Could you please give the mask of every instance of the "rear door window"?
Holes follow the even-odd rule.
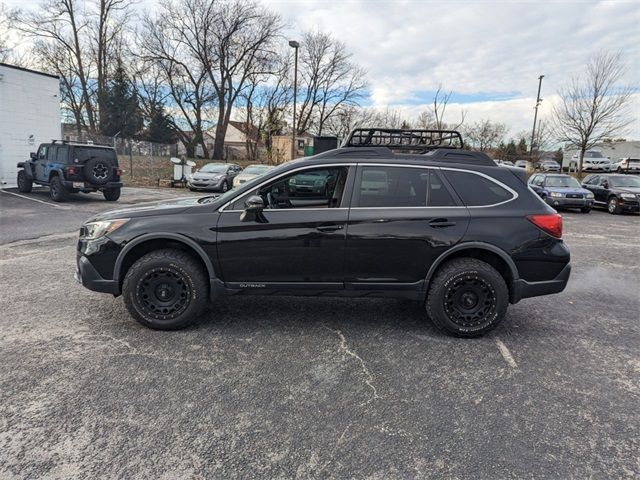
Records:
[[[379,166],[363,166],[356,182],[356,197],[354,207],[387,208],[440,206],[456,206],[456,201],[436,170],[424,168]]]
[[[445,175],[463,201],[468,206],[490,206],[502,203],[511,200],[515,196],[508,190],[486,177],[470,172],[455,170],[444,170]]]
[[[56,161],[59,163],[67,163],[67,155],[68,147],[64,146],[57,147]]]

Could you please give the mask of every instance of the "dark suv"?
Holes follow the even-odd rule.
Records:
[[[17,185],[20,192],[27,193],[32,190],[33,183],[49,186],[51,199],[57,202],[64,201],[70,193],[101,191],[107,201],[115,201],[119,198],[122,185],[120,178],[121,172],[119,168],[117,156],[115,150],[111,147],[88,143],[54,142],[40,145],[37,152],[33,152],[29,161],[18,163]]]
[[[640,213],[640,178],[619,174],[602,174],[598,175],[590,175],[583,180],[583,187],[592,192],[595,198],[595,205],[607,208],[608,212],[612,214],[619,214],[623,212],[636,213]]]
[[[461,134],[451,131],[360,129],[354,130],[342,148],[287,163],[220,196],[184,200],[160,208],[140,207],[98,215],[81,228],[77,257],[77,278],[86,288],[122,296],[131,315],[142,324],[155,329],[176,329],[189,324],[210,301],[222,295],[298,295],[358,297],[400,297],[424,302],[427,315],[444,331],[459,336],[478,336],[495,327],[504,318],[508,305],[524,298],[561,292],[570,276],[570,254],[562,239],[562,218],[527,186],[523,169],[499,167],[486,154],[462,150]],[[315,183],[332,187],[311,192],[296,187],[312,177]]]

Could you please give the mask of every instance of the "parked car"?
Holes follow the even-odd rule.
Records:
[[[529,184],[534,191],[548,204],[556,209],[565,208],[578,208],[584,213],[589,213],[593,206],[594,198],[594,194],[590,191],[582,187],[576,179],[568,175],[560,174],[547,174],[539,173],[530,177]]]
[[[528,162],[525,160],[516,160],[514,166],[518,168],[522,168],[526,169],[528,165]]]
[[[236,176],[233,181],[233,186],[236,187],[271,170],[274,166],[259,164],[253,164],[255,165],[250,165],[244,168],[241,173]]]
[[[527,186],[524,172],[499,167],[484,153],[451,148],[452,143],[463,145],[459,132],[434,132],[369,128],[353,130],[342,148],[282,165],[222,195],[187,200],[153,209],[140,207],[99,214],[81,227],[78,245],[76,278],[88,289],[123,296],[126,308],[139,323],[154,329],[178,329],[192,322],[210,301],[222,295],[290,295],[360,297],[380,296],[413,299],[424,304],[427,316],[439,327],[451,335],[471,337],[487,333],[504,319],[508,305],[524,298],[562,292],[570,276],[570,253],[562,238],[562,218]],[[315,184],[332,186],[312,193],[287,188],[312,178]],[[384,147],[372,145],[383,137]]]
[[[49,187],[50,196],[53,201],[61,202],[67,199],[70,193],[88,193],[100,191],[107,201],[116,201],[120,196],[122,184],[120,180],[121,172],[115,150],[111,147],[89,143],[79,143],[63,141],[54,141],[40,145],[37,152],[32,152],[30,160],[18,163],[17,185],[20,192],[25,193],[31,192],[34,183]]]
[[[583,159],[583,166],[582,170],[586,172],[589,171],[608,172],[612,170],[612,165],[610,159],[604,156],[600,151],[590,150],[585,152]],[[579,163],[579,153],[577,153],[572,156],[570,163],[570,169],[577,170]]]
[[[513,162],[504,160],[494,160],[497,165],[502,166],[514,166]]]
[[[614,214],[619,214],[623,212],[640,212],[640,178],[618,174],[603,174],[599,175],[593,175],[585,178],[582,186],[592,192],[595,198],[594,205],[599,206],[606,207],[609,213]]]
[[[624,158],[620,159],[612,164],[612,171],[616,171],[618,173],[640,173],[640,159],[632,158]]]
[[[553,160],[546,160],[540,163],[540,170],[544,172],[560,172],[561,168],[560,164],[557,162]]]
[[[234,178],[243,170],[238,164],[218,163],[207,163],[200,169],[195,172],[188,181],[188,188],[193,191],[211,190],[225,192],[232,187]]]

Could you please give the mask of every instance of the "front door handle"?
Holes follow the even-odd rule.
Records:
[[[345,227],[342,225],[323,225],[325,226],[320,226],[316,227],[317,230],[321,232],[331,232],[343,229]]]
[[[434,219],[429,222],[429,226],[433,228],[442,228],[446,227],[455,226],[456,222],[449,221],[448,219],[444,218],[436,218],[438,219]]]

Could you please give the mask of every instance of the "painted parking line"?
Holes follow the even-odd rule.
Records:
[[[517,364],[511,353],[505,344],[499,339],[495,339],[495,342],[502,356],[509,366],[515,369],[519,368]]]
[[[69,209],[69,207],[67,207],[60,205],[48,202],[30,197],[13,192],[5,191],[7,190],[0,189],[0,192],[12,195],[29,200],[47,205],[58,208],[63,209]]]

